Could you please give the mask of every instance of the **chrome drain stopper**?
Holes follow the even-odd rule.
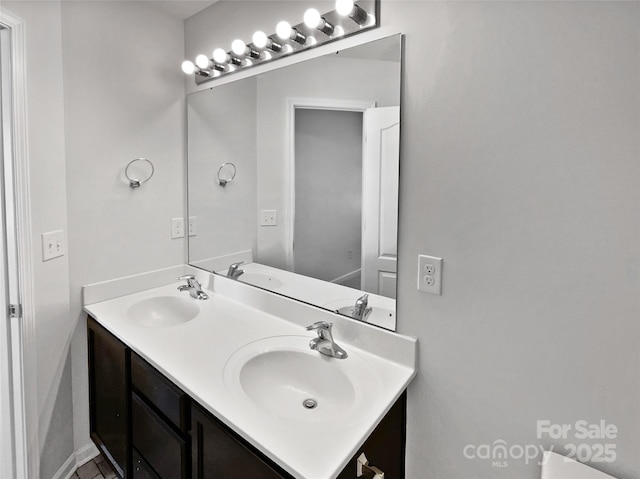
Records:
[[[303,406],[308,409],[313,409],[317,407],[317,401],[313,399],[309,398],[311,399],[305,399],[303,402]]]

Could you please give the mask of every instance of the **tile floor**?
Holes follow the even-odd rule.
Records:
[[[70,479],[114,479],[118,477],[112,469],[107,461],[100,455],[77,469]]]

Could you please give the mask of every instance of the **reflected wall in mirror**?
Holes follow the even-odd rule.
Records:
[[[400,111],[401,35],[396,35],[188,95],[188,215],[195,220],[195,229],[189,236],[189,264],[221,274],[388,329],[395,329],[395,315]],[[219,170],[224,163],[235,166],[235,177],[226,183],[218,181]],[[244,262],[233,271],[231,264]]]

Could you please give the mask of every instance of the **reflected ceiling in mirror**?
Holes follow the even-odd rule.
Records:
[[[395,329],[400,111],[401,35],[395,35],[188,95],[188,209],[196,229],[189,237],[189,264],[199,267],[388,329]]]

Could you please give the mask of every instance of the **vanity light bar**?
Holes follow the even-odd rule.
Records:
[[[201,54],[196,57],[194,62],[186,59],[182,64],[183,73],[194,76],[197,85],[241,70],[335,41],[379,26],[379,18],[380,0],[361,0],[356,3],[352,0],[337,0],[333,11],[322,14],[316,9],[310,8],[304,13],[304,21],[296,25],[292,25],[285,21],[280,21],[276,27],[276,33],[268,35],[261,31],[254,32],[251,43],[247,44],[239,38],[233,41],[230,52],[220,48],[214,50],[211,57]]]

